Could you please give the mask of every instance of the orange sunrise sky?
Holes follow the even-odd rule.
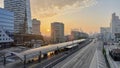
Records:
[[[44,35],[50,36],[50,24],[53,22],[63,22],[65,25],[65,35],[70,34],[71,29],[81,29],[83,31],[88,33],[99,32],[100,27],[103,26],[108,27],[110,23],[111,19],[111,15],[114,11],[115,13],[116,11],[117,15],[120,15],[120,0],[31,0],[31,10],[32,18],[35,18],[41,21],[41,33]],[[3,0],[0,0],[0,7],[3,7]]]

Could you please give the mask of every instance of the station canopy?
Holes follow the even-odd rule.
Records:
[[[82,40],[78,40],[66,42],[57,44],[52,44],[50,45],[37,48],[27,50],[20,53],[18,53],[12,52],[12,54],[16,55],[18,57],[23,61],[24,61],[26,56],[26,60],[28,60],[35,57],[40,55],[41,54],[47,54],[49,52],[53,51],[64,48],[67,46],[75,44],[86,40],[84,39],[80,39]]]

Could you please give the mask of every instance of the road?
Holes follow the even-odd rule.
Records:
[[[89,68],[91,61],[94,55],[95,51],[97,47],[98,44],[99,46],[99,42],[95,42],[95,40],[89,44],[88,45],[77,52],[70,56],[68,58],[54,66],[53,68]]]
[[[92,60],[89,68],[110,68],[108,67],[107,66],[105,59],[105,58],[102,52],[103,52],[103,45],[101,40],[99,40],[99,45],[98,45],[93,58]]]

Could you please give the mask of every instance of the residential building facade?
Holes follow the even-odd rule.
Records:
[[[35,19],[33,19],[32,22],[32,28],[33,34],[40,35],[41,34],[40,29],[41,22],[39,20]]]
[[[113,12],[112,17],[111,26],[110,24],[111,28],[112,37],[115,41],[117,39],[120,40],[120,37],[119,39],[115,36],[117,35],[117,37],[119,33],[120,35],[120,21],[119,16],[118,16],[114,13]]]
[[[71,32],[72,40],[84,39],[89,37],[89,35],[88,34],[84,32],[80,32],[79,30],[72,30]]]
[[[64,24],[60,22],[53,22],[55,23],[51,23],[51,38],[53,43],[59,43],[64,42]]]
[[[100,28],[101,36],[101,37],[104,42],[108,42],[112,40],[111,34],[111,30],[110,27],[102,27]]]

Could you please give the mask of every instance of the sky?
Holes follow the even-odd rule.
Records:
[[[50,24],[53,22],[61,22],[65,24],[65,35],[70,34],[71,29],[78,29],[85,32],[90,33],[98,32],[100,31],[100,27],[109,27],[109,26],[111,19],[111,14],[114,12],[116,12],[117,15],[120,16],[120,0],[31,0],[31,10],[32,18],[36,18],[41,21],[41,31],[43,35],[47,35],[48,36],[50,35],[50,31],[48,31],[52,28],[50,28]],[[0,0],[0,7],[3,7],[3,0]]]

